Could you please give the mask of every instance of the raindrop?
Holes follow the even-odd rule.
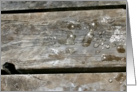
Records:
[[[109,49],[110,47],[111,46],[107,44],[106,46],[105,44],[106,49]]]
[[[74,41],[76,37],[76,35],[71,34],[69,35],[68,36],[66,42],[66,44],[72,45],[75,44]]]
[[[96,30],[98,23],[98,21],[97,20],[93,20],[90,25],[92,29],[93,28],[95,30]]]
[[[117,46],[117,51],[120,53],[125,53],[125,50],[122,45],[118,45],[120,46]]]
[[[109,79],[109,83],[112,83],[114,81],[111,79]]]
[[[106,60],[107,59],[106,55],[102,55],[102,61]]]
[[[89,32],[88,32],[86,36],[84,38],[82,42],[82,46],[87,47],[90,45],[93,38],[93,32],[91,31]]]
[[[74,29],[75,27],[75,25],[73,24],[69,24],[68,27],[70,29]]]
[[[74,28],[74,25],[71,25],[71,28]]]
[[[90,24],[93,26],[97,25],[93,22],[93,23]]]
[[[100,44],[96,43],[92,46],[95,48],[99,47],[99,45]]]
[[[102,41],[101,45],[103,46],[104,44]]]

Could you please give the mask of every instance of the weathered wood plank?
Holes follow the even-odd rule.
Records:
[[[2,1],[2,2],[1,6],[2,5],[1,9],[2,11],[11,10],[17,10],[32,9],[42,9],[55,8],[59,8],[74,7],[80,7],[95,6],[110,5],[117,5],[126,4],[126,1]]]
[[[1,17],[2,21],[1,26],[2,30],[1,34],[2,44],[1,48],[2,50],[1,62],[2,66],[5,62],[11,62],[15,64],[19,68],[45,68],[68,67],[105,67],[110,66],[114,67],[121,66],[126,66],[126,49],[125,51],[126,45],[126,10],[122,9],[110,9],[108,10],[97,10],[77,11],[55,12],[38,13],[28,14],[2,14]],[[90,40],[83,40],[88,39]]]
[[[1,78],[1,90],[4,91],[126,91],[126,73],[96,73],[88,74],[84,73],[86,74],[51,74],[45,75],[47,74],[41,75],[2,75]]]

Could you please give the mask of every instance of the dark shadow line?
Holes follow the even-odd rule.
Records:
[[[77,73],[106,73],[121,72],[126,72],[126,67],[95,67],[91,68],[54,68],[40,69],[19,69],[18,71],[22,72],[20,73],[23,74],[62,74]],[[1,75],[9,75],[3,70],[1,70]]]
[[[105,9],[126,9],[126,5],[124,4],[120,5],[110,5],[100,6],[96,6],[82,7],[70,7],[60,8],[56,8],[42,9],[33,9],[19,10],[13,10],[1,11],[1,14],[12,14],[17,13],[15,14],[22,13],[29,13],[44,12],[48,12],[63,11],[72,11],[87,10],[98,10],[102,9],[100,10]]]

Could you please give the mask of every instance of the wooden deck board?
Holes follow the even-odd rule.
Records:
[[[39,13],[17,14],[2,14],[1,17],[2,21],[1,26],[2,30],[1,34],[2,44],[1,48],[2,50],[1,62],[2,66],[5,62],[10,62],[14,63],[16,67],[20,69],[39,68],[45,68],[70,67],[104,67],[111,66],[113,67],[126,66],[126,49],[125,51],[126,45],[126,10],[122,9],[110,9],[106,10],[98,10],[76,11],[52,12]],[[91,43],[86,42],[90,45],[83,46],[83,41],[90,30],[93,30],[93,37]],[[120,50],[116,49],[122,45]],[[97,24],[96,26],[92,26],[93,23]],[[122,50],[124,52],[118,52]]]
[[[122,73],[123,72],[119,73],[93,73],[89,74],[85,73],[86,74],[53,74],[35,75],[2,75],[1,78],[1,85],[2,91],[126,91],[126,73]]]

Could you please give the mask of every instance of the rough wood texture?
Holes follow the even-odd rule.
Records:
[[[2,30],[1,34],[2,44],[1,48],[2,50],[1,65],[8,61],[13,63],[19,68],[24,68],[53,67],[73,67],[77,66],[82,67],[94,67],[101,66],[99,67],[112,66],[125,66],[126,62],[126,53],[125,49],[126,45],[126,10],[122,9],[114,9],[110,10],[97,10],[77,11],[55,12],[40,13],[26,14],[12,14],[8,15],[6,14],[1,16],[2,21],[1,26]],[[91,39],[91,41],[84,43],[83,40],[86,39]],[[92,37],[94,38],[90,38],[89,35],[90,31]]]
[[[110,5],[115,5],[126,4],[126,1],[2,1],[2,2],[1,6],[2,5],[1,9],[2,11],[11,10],[17,10],[32,9],[41,9],[56,8],[71,7],[80,7],[95,6]]]
[[[94,74],[94,73],[92,74],[59,74],[41,75],[13,75],[1,76],[1,84],[2,91],[126,91],[126,73],[103,73],[103,74],[101,73],[97,74],[99,73]]]
[[[32,1],[2,1],[2,11],[7,11],[1,15],[1,39],[2,43],[1,50],[2,54],[1,59],[1,66],[6,62],[14,63],[17,69],[27,71],[26,73],[18,75],[1,75],[1,90],[4,91],[126,91],[126,73],[121,70],[126,67],[126,10],[124,9],[86,10],[77,11],[73,10],[69,11],[63,11],[28,13],[10,14],[6,14],[10,10],[21,10],[38,9],[42,9],[78,7],[100,6],[113,5],[121,5],[126,4],[126,2],[120,1],[59,1],[61,2],[53,1],[38,1],[40,2]],[[84,71],[84,73],[72,72],[68,74],[65,71],[65,74],[55,74],[55,70],[56,71],[69,70],[74,71]],[[104,68],[110,70],[112,69],[114,72],[110,73],[110,71],[103,73],[102,71]],[[39,74],[45,70],[53,74]],[[94,73],[85,72],[90,69]],[[27,75],[28,71],[33,72],[32,74],[28,74]],[[97,73],[94,69],[95,69],[102,73]],[[36,72],[40,73],[36,75],[35,71]],[[50,69],[50,71],[46,70]],[[122,69],[118,68],[121,67]]]
[[[62,67],[105,67],[110,66],[114,67],[121,66],[126,66],[126,50],[125,52],[126,44],[126,10],[122,9],[110,9],[108,10],[97,10],[77,11],[55,12],[38,13],[28,14],[12,14],[8,15],[6,14],[1,15],[2,22],[1,25],[2,30],[1,35],[2,43],[1,49],[2,51],[1,62],[2,66],[5,62],[11,62],[15,64],[19,68],[48,68],[53,67],[51,68]]]

